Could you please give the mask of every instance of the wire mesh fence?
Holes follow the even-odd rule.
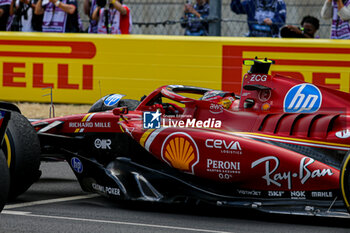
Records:
[[[124,2],[131,10],[133,25],[132,34],[172,35],[184,35],[184,30],[180,24],[180,19],[184,14],[184,8],[185,0],[124,0]],[[330,38],[330,21],[323,20],[320,16],[320,12],[323,4],[323,0],[284,0],[286,4],[287,14],[286,24],[300,26],[301,21],[304,16],[309,15],[316,17],[320,20],[320,28],[316,34],[321,38]],[[231,0],[221,0],[221,36],[245,36],[248,32],[247,19],[247,15],[238,15],[231,11],[230,6]],[[88,20],[86,15],[82,14],[82,4],[80,10],[84,22],[84,26],[87,27]],[[195,0],[191,1],[195,4]]]

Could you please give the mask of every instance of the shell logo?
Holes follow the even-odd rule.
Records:
[[[194,174],[193,168],[199,161],[199,151],[197,146],[195,142],[191,136],[186,133],[181,132],[177,132],[169,135],[164,141],[162,146],[161,153],[162,159],[166,162],[171,166],[182,171],[188,172]]]

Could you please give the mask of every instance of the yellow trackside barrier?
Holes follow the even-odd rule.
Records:
[[[279,73],[310,82],[349,92],[350,56],[350,40],[328,40],[245,38],[207,37],[159,36],[127,35],[56,34],[52,33],[32,33],[0,32],[0,72],[2,79],[0,85],[0,99],[8,101],[19,101],[50,102],[50,97],[44,95],[50,92],[47,87],[52,88],[54,103],[92,103],[106,94],[115,93],[127,94],[127,98],[133,98],[137,99],[160,86],[170,84],[177,84],[198,86],[219,89],[231,90],[239,93],[242,75],[250,68],[243,65],[243,59],[251,59],[255,57],[272,59],[277,63],[270,68],[272,73]]]

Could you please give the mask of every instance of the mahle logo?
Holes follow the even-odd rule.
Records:
[[[294,86],[290,89],[286,95],[284,101],[284,112],[295,113],[312,113],[318,111],[321,106],[322,102],[322,95],[319,89],[314,85],[306,83],[305,83]]]

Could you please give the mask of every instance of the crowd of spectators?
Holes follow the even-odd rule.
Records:
[[[192,36],[206,36],[208,35],[209,27],[208,22],[206,22],[207,17],[208,19],[209,13],[209,1],[205,0],[196,0],[196,4],[192,5],[191,1],[187,1],[184,7],[184,16],[182,19],[181,27],[185,28],[185,35]]]
[[[321,12],[321,16],[325,19],[332,19],[331,34],[331,38],[334,39],[350,39],[350,27],[349,23],[350,17],[350,0],[326,0],[322,8]]]
[[[79,13],[77,0],[0,0],[0,31],[49,32],[82,32],[108,34],[130,34],[132,29],[132,20],[129,6],[124,5],[122,0],[84,0],[84,13],[89,17],[89,27],[84,31]],[[286,25],[286,5],[284,0],[231,0],[230,8],[236,14],[246,14],[249,33],[245,36],[252,37],[272,37],[307,38],[318,38],[315,35],[320,26],[319,21],[315,16],[305,16],[302,20],[300,26],[290,25]],[[192,36],[207,36],[209,33],[209,0],[187,0],[184,5],[183,16],[181,20],[181,25],[185,30],[185,35]],[[331,38],[340,39],[350,39],[350,0],[326,0],[319,15],[324,19],[332,19]]]
[[[12,31],[35,32],[68,32],[72,33],[79,32],[83,32],[82,22],[79,13],[77,0],[0,0],[0,31]],[[129,8],[121,0],[97,0],[84,0],[84,12],[88,15],[90,22],[87,32],[92,33],[128,34],[131,32],[132,22]]]
[[[292,25],[287,25],[282,28],[280,32],[280,36],[283,38],[315,38],[316,33],[319,28],[319,20],[316,18],[312,16],[304,16],[302,20],[299,27]]]
[[[296,38],[317,38],[315,35],[320,26],[319,21],[316,17],[307,15],[302,19],[300,27],[292,25],[286,25],[286,5],[284,0],[231,0],[231,10],[237,14],[246,14],[249,32],[246,36],[251,37],[273,37]],[[325,19],[332,19],[331,38],[336,39],[350,39],[350,27],[349,23],[350,17],[350,0],[325,0],[324,4],[320,13],[321,17]],[[209,6],[209,0],[196,0],[196,4],[192,5],[188,2],[185,4],[183,22],[181,26],[186,28],[185,35],[194,35],[203,36],[208,35],[208,18],[210,9]]]
[[[249,34],[246,36],[253,37],[279,37],[279,29],[285,24],[286,18],[286,6],[283,0],[231,0],[231,10],[237,14],[246,14],[249,30]]]

